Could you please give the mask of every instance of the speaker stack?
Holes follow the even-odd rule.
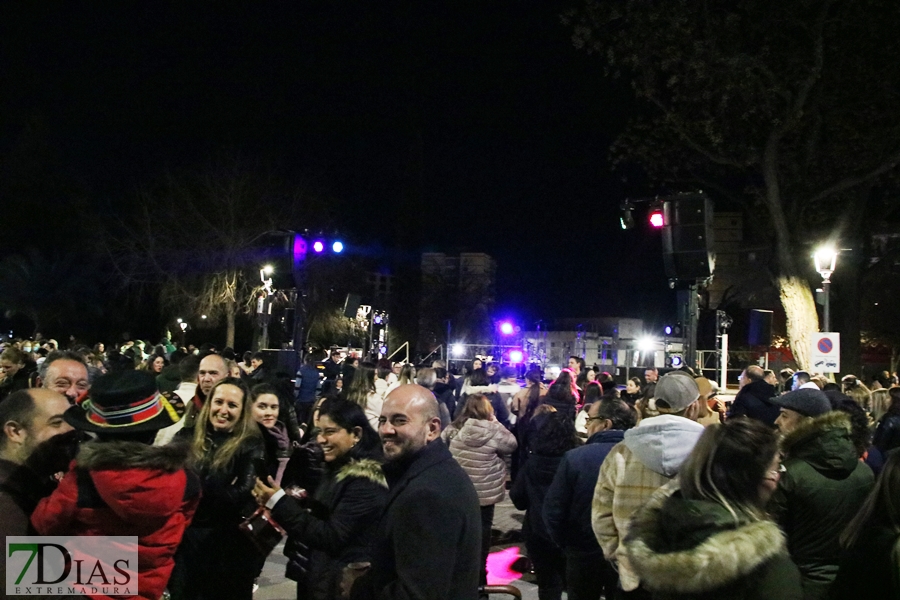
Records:
[[[687,194],[665,201],[664,206],[665,223],[662,232],[664,265],[667,278],[674,281],[693,282],[705,280],[712,276],[715,268],[715,256],[712,250],[713,236],[713,209],[711,200],[703,194]]]

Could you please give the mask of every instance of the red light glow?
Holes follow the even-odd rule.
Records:
[[[652,227],[656,228],[660,228],[664,226],[664,217],[662,211],[655,211],[650,214],[649,220]]]

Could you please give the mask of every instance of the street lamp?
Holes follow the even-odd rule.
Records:
[[[837,251],[831,246],[823,246],[816,250],[814,255],[815,269],[821,276],[823,280],[824,308],[823,315],[823,332],[830,332],[830,277],[833,273],[836,265]]]

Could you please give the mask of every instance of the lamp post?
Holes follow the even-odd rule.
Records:
[[[830,332],[830,277],[834,272],[836,264],[837,251],[831,246],[822,246],[814,254],[815,269],[821,276],[823,280],[824,307],[823,316],[823,332]]]

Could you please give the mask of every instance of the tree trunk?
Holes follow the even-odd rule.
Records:
[[[226,346],[234,349],[235,339],[235,321],[236,303],[233,299],[226,301],[226,323],[227,327],[226,332]]]
[[[778,286],[781,303],[785,311],[787,319],[787,335],[795,361],[800,369],[807,370],[811,367],[810,358],[812,334],[818,330],[818,317],[813,296],[808,283],[804,278],[792,276],[777,277],[776,282]]]

